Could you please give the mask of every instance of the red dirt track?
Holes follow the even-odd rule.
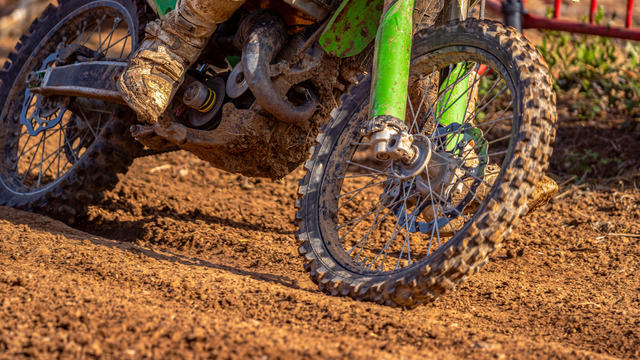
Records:
[[[91,207],[89,220],[70,227],[49,218],[0,206],[0,359],[29,358],[179,358],[280,359],[303,358],[397,359],[456,358],[572,358],[585,359],[640,358],[640,191],[637,186],[640,179],[640,126],[632,131],[619,130],[623,120],[608,116],[597,122],[576,122],[570,115],[571,98],[560,98],[558,138],[549,174],[561,182],[567,178],[564,155],[577,149],[591,149],[626,163],[627,171],[600,179],[589,179],[581,185],[563,184],[553,202],[525,218],[488,264],[466,283],[432,303],[409,311],[325,295],[310,281],[297,250],[293,222],[295,192],[301,169],[281,181],[248,179],[216,170],[185,151],[139,159],[100,205]]]
[[[220,172],[185,152],[137,160],[130,172],[100,206],[91,208],[91,221],[78,225],[84,232],[42,216],[0,207],[0,288],[1,299],[0,351],[10,358],[17,355],[43,357],[101,355],[108,357],[149,357],[312,358],[366,358],[485,357],[637,358],[640,354],[639,238],[605,235],[614,232],[639,234],[638,191],[561,189],[568,194],[527,218],[486,267],[463,286],[430,305],[407,311],[327,296],[319,292],[303,270],[292,232],[293,200],[297,173],[280,182],[265,181],[243,185],[237,176]],[[165,169],[149,173],[165,164]]]

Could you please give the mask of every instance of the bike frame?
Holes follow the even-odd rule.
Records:
[[[375,38],[375,49],[372,73],[373,77],[369,118],[391,117],[404,122],[406,112],[410,63],[413,31],[413,12],[416,0],[344,0],[329,20],[319,39],[320,46],[330,55],[344,58],[359,55]],[[469,0],[445,0],[445,20],[465,20],[469,5]],[[440,114],[446,125],[456,122],[461,123],[464,117],[465,103],[461,101],[459,106],[453,106],[444,114]],[[177,0],[148,0],[160,16],[175,8]],[[456,93],[464,92],[469,85],[465,82],[461,82],[449,91]]]

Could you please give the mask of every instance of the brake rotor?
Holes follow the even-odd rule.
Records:
[[[21,124],[25,126],[30,136],[36,136],[44,131],[52,128],[59,124],[66,112],[69,101],[68,97],[45,97],[41,95],[30,93],[28,86],[25,90],[24,101],[19,119]],[[54,64],[58,56],[57,52],[54,52],[45,59],[39,70],[43,71],[53,64]],[[35,103],[32,102],[35,97]]]

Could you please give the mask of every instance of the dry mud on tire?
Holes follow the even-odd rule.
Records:
[[[136,160],[132,169],[98,207],[92,207],[89,220],[79,225],[84,232],[42,216],[0,207],[0,358],[97,356],[123,358],[343,358],[494,358],[637,358],[640,354],[640,282],[636,274],[640,264],[639,239],[623,237],[601,237],[610,232],[638,232],[640,194],[633,191],[590,192],[566,187],[571,193],[526,219],[487,266],[459,288],[432,304],[408,311],[328,296],[318,291],[302,268],[291,226],[297,172],[279,182],[248,180],[218,171],[183,152]]]

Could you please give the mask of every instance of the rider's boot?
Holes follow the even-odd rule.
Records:
[[[557,194],[559,187],[556,181],[545,175],[543,175],[542,179],[535,184],[534,189],[527,203],[527,214],[528,214],[550,202],[551,199]]]
[[[168,12],[162,19],[149,23],[145,29],[146,35],[141,45],[136,51],[127,68],[116,84],[126,103],[138,114],[139,120],[148,123],[155,123],[165,111],[183,80],[186,71],[197,59],[216,28],[216,24],[224,22],[243,4],[245,0],[179,0],[175,10]]]

